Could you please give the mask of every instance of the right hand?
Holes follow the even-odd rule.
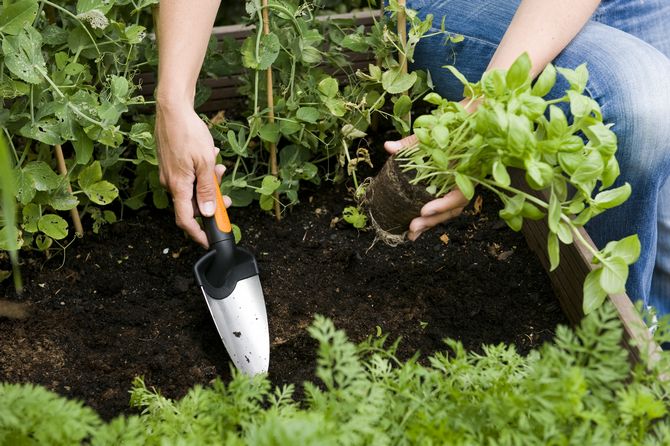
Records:
[[[214,147],[213,139],[206,125],[198,116],[191,105],[164,105],[159,102],[157,106],[155,131],[161,184],[166,187],[172,196],[177,226],[183,229],[197,242],[204,247],[208,247],[207,237],[195,219],[196,215],[211,216],[215,213],[216,200],[215,188],[220,186],[214,183],[212,173],[214,172],[219,182],[225,170],[224,165],[215,165],[216,156],[219,150]],[[226,206],[230,206],[230,198],[224,197]]]
[[[413,219],[410,223],[409,230],[407,236],[409,240],[414,241],[425,231],[441,223],[456,217],[460,215],[469,201],[457,187],[444,196],[428,202],[422,208],[419,216]],[[417,143],[416,135],[412,135],[397,141],[386,141],[384,147],[389,153],[394,154],[406,147],[408,147]]]

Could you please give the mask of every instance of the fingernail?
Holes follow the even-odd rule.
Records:
[[[208,201],[203,204],[203,206],[201,210],[203,215],[206,216],[211,216],[214,214],[215,210],[215,205],[213,201]]]
[[[225,206],[228,207],[232,205],[232,199],[227,196],[225,196],[223,197]]]

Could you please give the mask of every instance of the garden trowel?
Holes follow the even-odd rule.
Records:
[[[210,246],[210,251],[198,260],[194,267],[194,273],[224,345],[236,367],[249,376],[268,371],[270,342],[266,309],[256,261],[252,253],[236,245],[231,225],[218,185],[215,216],[202,218]]]

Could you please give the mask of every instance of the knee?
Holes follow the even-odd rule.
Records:
[[[670,172],[670,74],[670,60],[652,47],[631,37],[623,42],[616,42],[605,50],[595,61],[587,64],[590,75],[588,86],[589,92],[601,106],[604,122],[613,124],[612,130],[616,133],[618,140],[617,158],[627,176],[649,178],[653,172]]]

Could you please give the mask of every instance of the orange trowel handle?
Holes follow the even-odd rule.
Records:
[[[216,210],[214,216],[215,221],[217,227],[221,232],[228,233],[232,232],[232,228],[227,212],[220,189],[218,181],[215,174],[214,179],[216,194]]]
[[[204,229],[207,235],[209,244],[212,245],[222,241],[230,241],[234,246],[232,228],[220,190],[218,180],[214,174],[213,179],[215,183],[216,197],[216,207],[214,216],[210,217],[203,217]]]

